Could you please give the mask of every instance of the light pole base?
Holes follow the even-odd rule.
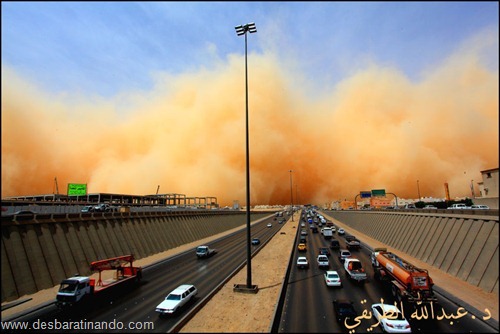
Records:
[[[251,285],[250,287],[245,284],[234,284],[233,289],[234,292],[249,293],[256,294],[258,291],[259,290],[257,285]]]

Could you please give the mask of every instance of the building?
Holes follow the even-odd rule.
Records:
[[[474,204],[483,204],[488,206],[492,209],[499,209],[499,168],[490,169],[481,171],[482,178],[482,182],[477,182],[479,189],[479,196],[473,198]]]

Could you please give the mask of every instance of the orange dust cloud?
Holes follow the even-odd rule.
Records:
[[[498,74],[481,66],[474,48],[469,46],[428,71],[419,82],[413,82],[397,69],[373,64],[345,78],[325,94],[312,100],[305,89],[301,89],[300,80],[272,55],[249,55],[249,99],[251,204],[290,204],[292,194],[294,202],[321,204],[343,199],[352,200],[361,191],[384,189],[402,198],[417,198],[417,179],[422,196],[445,198],[444,182],[448,182],[451,197],[471,196],[470,181],[481,182],[481,170],[498,167]],[[94,96],[50,95],[6,67],[2,66],[2,197],[54,193],[54,177],[58,177],[59,193],[66,193],[67,183],[87,183],[89,193],[154,194],[160,185],[159,193],[175,193],[193,197],[216,197],[220,206],[231,205],[235,199],[243,206],[246,201],[245,154],[245,104],[244,61],[241,55],[230,55],[226,62],[211,70],[205,69],[180,75],[157,74],[156,89],[147,93],[131,92],[106,100]],[[290,175],[294,185],[290,190]]]

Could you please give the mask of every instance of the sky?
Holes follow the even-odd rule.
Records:
[[[382,188],[400,198],[445,198],[445,183],[452,198],[472,197],[471,185],[478,196],[482,170],[498,168],[499,136],[499,2],[18,2],[2,1],[2,197],[55,193],[55,178],[59,193],[66,193],[68,183],[86,183],[89,193],[147,194],[184,194],[188,197],[216,197],[220,206],[246,203],[246,137],[245,36],[237,36],[235,26],[254,22],[258,32],[247,35],[249,156],[251,205],[324,204],[339,200],[353,200],[358,193]]]

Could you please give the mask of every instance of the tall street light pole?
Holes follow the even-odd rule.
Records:
[[[251,261],[251,236],[250,213],[250,183],[249,160],[249,133],[248,110],[248,88],[247,53],[247,32],[251,33],[255,33],[257,31],[256,28],[255,23],[249,23],[244,25],[236,26],[235,29],[238,36],[245,35],[245,83],[246,105],[246,212],[247,234],[247,288],[252,289]]]
[[[418,194],[419,202],[421,198],[419,186],[419,180],[417,180],[417,186]]]
[[[293,204],[293,191],[292,174],[293,170],[289,170],[290,174],[290,183],[291,199],[291,204],[292,218],[292,222],[294,221],[294,217],[293,213],[294,215]]]

